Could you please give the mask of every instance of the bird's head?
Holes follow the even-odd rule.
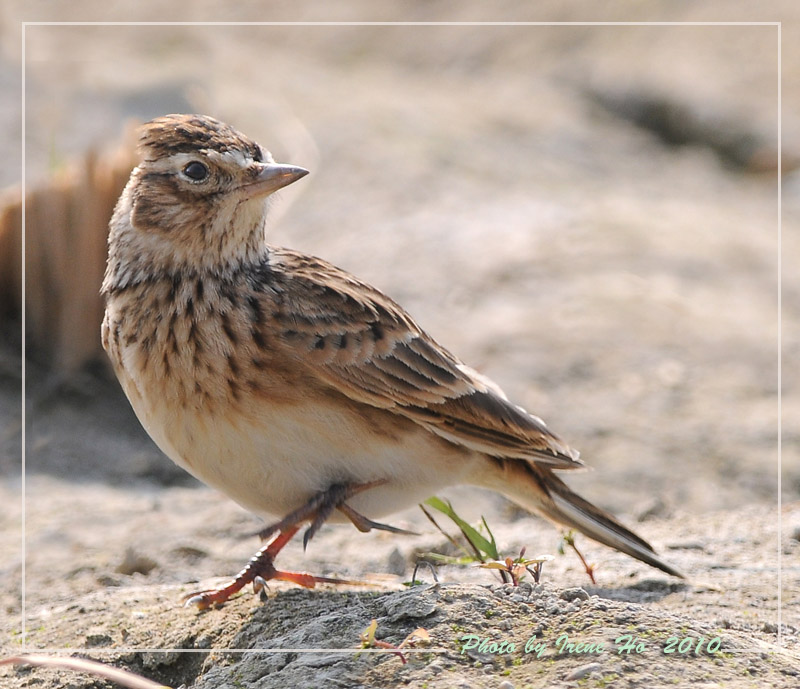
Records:
[[[240,262],[251,260],[264,250],[264,228],[268,195],[308,174],[303,168],[275,163],[270,154],[257,143],[226,124],[207,115],[166,115],[141,126],[139,142],[140,163],[135,169],[118,203],[111,222],[109,268],[114,250],[126,250],[129,263],[135,254],[150,261],[150,269],[226,269]]]

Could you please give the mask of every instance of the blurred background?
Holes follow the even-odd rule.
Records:
[[[31,530],[59,492],[102,483],[153,492],[197,484],[163,457],[139,427],[98,344],[107,219],[133,165],[131,125],[168,112],[203,112],[227,121],[271,150],[277,160],[310,168],[309,177],[281,193],[268,234],[269,241],[319,255],[373,283],[406,307],[425,329],[469,364],[496,380],[514,400],[538,415],[581,452],[594,471],[568,477],[571,485],[600,505],[635,518],[706,513],[753,503],[776,503],[778,480],[778,30],[771,26],[28,26],[25,32],[25,101],[17,97],[21,49],[20,20],[100,18],[100,4],[81,0],[60,12],[50,4],[3,5],[0,60],[2,142],[0,252],[2,465],[5,476],[18,476],[20,441],[19,281],[20,121],[24,102],[27,209],[27,471],[31,479]],[[798,211],[798,90],[783,90],[783,487],[785,500],[796,500],[800,488],[798,360],[800,336]],[[601,18],[591,2],[542,2],[527,17],[513,16],[517,3],[498,3],[492,17],[485,8],[461,3],[448,19],[758,21],[765,11],[708,1],[678,6],[664,1],[635,6],[611,2]],[[302,4],[259,17],[246,2],[224,19],[437,20],[443,3],[412,3],[403,17],[387,2],[356,3],[333,18]],[[152,21],[211,20],[212,4],[200,2],[172,17],[163,3],[137,2],[135,19]],[[800,75],[798,44],[783,41],[783,84]],[[784,22],[800,13],[797,3],[770,3]]]

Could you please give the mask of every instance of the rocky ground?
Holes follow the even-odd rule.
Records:
[[[541,687],[796,686],[800,683],[800,469],[798,366],[800,350],[799,206],[797,94],[787,89],[783,101],[782,507],[779,503],[777,115],[776,27],[40,27],[26,29],[27,182],[41,183],[56,162],[117,139],[127,117],[145,118],[172,111],[202,111],[223,118],[267,145],[279,160],[307,166],[313,173],[285,195],[269,239],[325,257],[372,282],[401,302],[443,344],[498,383],[578,448],[594,470],[567,478],[574,488],[627,521],[690,578],[682,583],[581,538],[580,549],[599,566],[594,586],[573,554],[556,555],[557,531],[494,496],[463,488],[447,494],[466,519],[486,517],[504,554],[553,554],[539,585],[503,586],[487,570],[441,566],[438,585],[423,571],[424,586],[405,588],[419,554],[450,547],[415,507],[392,520],[423,535],[358,534],[350,527],[325,527],[307,550],[292,543],[280,560],[282,567],[365,580],[369,586],[308,590],[272,585],[267,603],[249,593],[203,614],[181,606],[181,596],[236,572],[257,547],[255,518],[186,476],[162,457],[142,431],[102,359],[58,376],[33,347],[26,373],[26,473],[21,475],[19,326],[5,322],[0,350],[0,493],[2,654],[67,651],[125,667],[176,688],[314,686]],[[57,3],[3,9],[0,84],[19,72],[19,19],[72,19],[97,9],[87,0],[59,13]],[[4,668],[0,682],[7,687],[108,687],[99,680],[53,670]],[[431,641],[399,656],[356,651],[371,619],[377,620],[376,638],[396,645],[420,626]],[[679,10],[657,1],[638,19],[719,20],[724,3],[703,2]],[[783,81],[800,70],[798,50],[784,41]],[[559,653],[565,634],[571,643],[604,644],[602,653]],[[173,19],[159,3],[143,2],[138,19]],[[5,98],[0,115],[13,132],[22,106]],[[586,19],[552,5],[548,19]],[[3,184],[18,181],[17,166],[0,169]],[[2,143],[7,161],[19,156],[18,142]],[[198,3],[191,19],[209,19],[209,4]],[[19,542],[24,497],[24,578]],[[491,652],[485,644],[505,642],[508,653]],[[401,20],[380,3],[368,10]],[[796,7],[773,3],[788,19]],[[466,636],[487,642],[471,649]]]

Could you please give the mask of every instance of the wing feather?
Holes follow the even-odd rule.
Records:
[[[508,401],[499,386],[471,369],[423,332],[403,309],[376,289],[324,261],[285,249],[273,248],[263,291],[270,294],[274,316],[271,327],[280,326],[282,343],[301,365],[306,363],[307,372],[352,399],[401,414],[451,442],[497,457],[522,459],[561,469],[583,467],[578,455],[547,428],[542,420]]]

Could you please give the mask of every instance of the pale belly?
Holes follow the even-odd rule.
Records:
[[[350,498],[347,504],[373,520],[418,503],[450,484],[468,483],[482,460],[480,455],[455,446],[410,421],[399,421],[389,412],[370,410],[369,420],[347,406],[341,408],[323,401],[277,405],[259,398],[246,414],[232,413],[212,414],[168,404],[162,399],[145,399],[131,380],[123,384],[139,420],[162,451],[198,479],[224,493],[245,508],[265,518],[282,517],[303,505],[315,494],[337,483],[366,483],[379,480],[386,482]],[[392,417],[386,427],[377,428],[375,413]],[[330,521],[347,521],[337,511]]]

